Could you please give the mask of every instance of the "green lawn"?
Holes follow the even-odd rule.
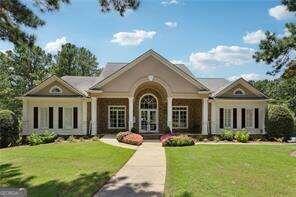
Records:
[[[30,146],[10,148],[0,150],[0,187],[27,187],[30,196],[89,196],[103,185],[105,181],[109,179],[114,174],[124,165],[134,152],[133,150],[126,149],[115,147],[96,141],[89,141],[87,142],[48,144],[29,147]]]
[[[296,192],[296,158],[288,155],[292,152],[296,150],[296,145],[197,145],[190,147],[170,147],[166,148],[167,169],[165,192],[166,196],[295,196]]]

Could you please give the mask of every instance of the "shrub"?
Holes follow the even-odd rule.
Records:
[[[190,146],[195,144],[194,139],[186,135],[181,135],[177,136],[173,136],[170,138],[169,138],[162,143],[163,146]]]
[[[28,138],[28,141],[29,145],[33,146],[36,145],[50,143],[54,142],[57,137],[57,136],[54,132],[46,131],[42,133],[37,133],[35,132],[31,134]]]
[[[127,131],[125,132],[120,132],[116,135],[116,139],[120,142],[122,142],[123,137],[124,137],[129,134],[131,134],[131,132]]]
[[[143,142],[143,137],[139,134],[137,134],[131,133],[123,137],[122,142],[125,143],[133,145],[137,145],[138,146],[142,144]]]
[[[134,127],[132,127],[131,132],[134,133],[139,133],[137,129]]]
[[[164,130],[166,134],[167,133],[168,134],[172,134],[173,133],[171,129],[169,128],[171,127],[166,126]]]
[[[8,110],[3,110],[1,111],[0,112],[0,145],[1,147],[5,147],[9,146],[16,145],[19,139],[19,125],[18,120],[16,116],[12,111]]]
[[[143,137],[141,135],[137,134],[127,131],[128,132],[119,132],[116,137],[116,139],[120,142],[121,142],[134,145],[138,145],[138,146],[142,144],[143,140]]]
[[[161,136],[160,139],[161,143],[162,143],[172,137],[174,136],[170,134],[165,134]]]
[[[267,112],[266,119],[266,130],[269,136],[276,137],[287,137],[293,133],[294,125],[294,119],[293,115],[289,109],[283,106],[277,105],[270,105]]]
[[[220,138],[221,136],[221,140],[233,141],[234,137],[234,132],[232,130],[224,129],[223,132],[222,131]]]
[[[234,134],[236,135],[234,136],[237,141],[240,142],[244,143],[248,142],[249,138],[249,134],[248,131],[244,130],[240,130],[242,131],[238,131]]]

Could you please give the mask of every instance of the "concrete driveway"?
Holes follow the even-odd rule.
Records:
[[[137,150],[131,158],[116,175],[109,180],[101,189],[95,196],[105,197],[119,196],[123,197],[144,196],[163,196],[165,179],[166,171],[166,165],[165,152],[160,142],[144,142]]]

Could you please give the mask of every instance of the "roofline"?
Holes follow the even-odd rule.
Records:
[[[250,88],[251,86],[252,90],[249,88],[248,89],[254,93],[256,94],[257,93],[261,94],[264,98],[268,99],[268,97],[260,91],[254,87],[247,81],[243,78],[242,77],[238,79],[229,84],[225,87],[221,89],[212,96],[215,98],[219,95],[223,94],[224,93],[236,83],[240,82],[241,81],[249,85]]]
[[[154,50],[150,49],[128,63],[104,79],[88,89],[92,89],[99,86],[102,86],[111,81],[115,78],[119,76],[131,68],[126,68],[128,67],[132,67],[139,61],[147,55],[149,54],[154,55],[160,59],[160,61],[163,60],[165,64],[167,64],[169,68],[171,68],[173,70],[173,68],[177,69],[175,71],[179,71],[179,73],[177,72],[177,73],[190,82],[194,85],[197,86],[199,85],[200,86],[206,90],[210,91],[208,87],[207,87],[202,83],[195,78],[194,78],[190,75],[168,60],[156,52]],[[182,75],[185,75],[190,78],[188,79]]]
[[[40,88],[41,85],[44,85],[44,87],[47,85],[49,85],[45,83],[53,78],[53,80],[56,80],[62,83],[67,87],[77,93],[82,96],[86,96],[86,95],[77,89],[61,78],[60,78],[55,75],[52,75],[46,78],[33,88],[21,96],[24,97],[25,97],[30,94],[36,91]]]

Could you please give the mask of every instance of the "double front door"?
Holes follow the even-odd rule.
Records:
[[[141,109],[140,112],[140,131],[143,132],[157,132],[158,128],[158,122],[157,113],[157,109]]]

